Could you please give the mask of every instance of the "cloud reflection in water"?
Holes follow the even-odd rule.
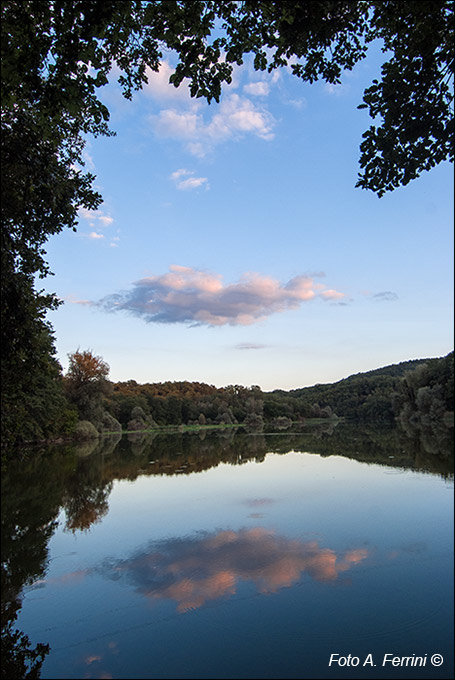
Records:
[[[317,581],[327,582],[336,580],[340,575],[368,557],[368,550],[363,547],[337,554],[333,549],[320,547],[317,541],[306,542],[281,536],[270,530],[259,527],[235,531],[225,530],[210,534],[204,533],[191,537],[170,539],[150,544],[149,548],[136,554],[129,559],[103,564],[102,574],[116,580],[124,578],[145,596],[155,599],[169,599],[176,602],[178,611],[183,612],[203,606],[206,602],[234,594],[240,582],[252,582],[262,594],[272,593],[296,583],[306,574]]]

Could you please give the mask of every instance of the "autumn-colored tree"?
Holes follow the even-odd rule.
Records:
[[[108,364],[99,356],[94,355],[91,350],[77,351],[69,355],[69,367],[65,379],[66,392],[69,399],[76,407],[81,419],[88,420],[97,426],[102,422],[104,413],[103,404],[103,399],[111,391],[111,385],[107,379],[110,370]]]
[[[66,377],[79,384],[85,384],[103,381],[107,378],[110,368],[106,362],[100,357],[94,355],[89,349],[82,352],[78,350],[69,355],[69,367]]]

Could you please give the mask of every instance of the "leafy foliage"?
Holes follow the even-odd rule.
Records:
[[[411,437],[420,439],[427,450],[433,453],[449,452],[453,443],[454,413],[454,356],[452,352],[443,359],[427,361],[411,372],[406,372],[394,396],[394,406],[398,421],[403,430]]]
[[[297,399],[317,400],[323,406],[330,406],[338,416],[367,422],[372,421],[393,422],[399,412],[399,401],[396,395],[408,390],[404,386],[415,381],[421,386],[440,387],[445,396],[446,410],[453,410],[453,386],[450,388],[450,374],[453,378],[453,352],[446,357],[438,359],[415,360],[389,366],[364,373],[353,375],[336,383],[309,387],[291,391],[290,394]]]
[[[84,387],[90,384],[103,384],[106,380],[110,369],[106,362],[100,357],[95,355],[89,350],[81,351],[77,351],[69,355],[69,368],[66,376],[71,385]]]
[[[99,432],[106,431],[111,432],[121,430],[120,425],[116,419],[104,409],[104,398],[111,392],[111,384],[107,379],[110,370],[108,364],[100,357],[95,355],[89,350],[81,351],[77,350],[69,355],[69,367],[64,380],[66,394],[70,402],[75,406],[82,421],[90,421],[86,424],[92,424],[92,431],[86,427],[87,433],[82,427],[82,423],[78,423],[77,436],[93,436],[93,428]]]
[[[444,160],[453,160],[453,78],[454,68],[453,45],[453,2],[399,2],[371,3],[373,9],[369,39],[379,36],[384,40],[383,50],[392,56],[382,65],[382,79],[376,81],[365,91],[363,101],[359,108],[367,108],[371,117],[381,119],[380,126],[372,126],[363,135],[360,164],[362,171],[357,186],[375,191],[379,196],[409,182]]]
[[[45,320],[46,309],[53,306],[50,297],[33,291],[32,275],[21,272],[14,273],[9,253],[3,250],[1,288],[2,303],[1,344],[1,379],[2,389],[1,406],[2,428],[2,451],[9,451],[23,441],[49,438],[70,432],[76,421],[76,413],[71,408],[64,395],[59,364],[55,358],[54,342],[51,327]]]
[[[73,435],[73,439],[78,441],[82,440],[86,440],[95,439],[99,436],[99,432],[91,422],[87,420],[80,420],[77,424],[74,430]]]
[[[30,648],[30,641],[27,635],[20,631],[8,625],[2,632],[2,673],[1,677],[7,680],[14,678],[23,678],[29,680],[40,678],[41,667],[44,661],[45,657],[50,651],[50,647],[48,644],[38,643],[34,649]]]

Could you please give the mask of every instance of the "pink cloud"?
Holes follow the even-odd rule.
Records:
[[[330,289],[328,290],[323,291],[319,294],[325,299],[330,300],[338,300],[345,297],[345,294],[342,293],[335,290]]]
[[[66,302],[71,304],[75,304],[87,306],[93,306],[93,302],[89,300],[86,300],[80,299],[75,296],[71,294],[60,299],[64,302]]]
[[[235,594],[241,582],[251,582],[261,594],[269,594],[297,583],[305,575],[320,582],[333,582],[370,556],[366,548],[359,548],[342,553],[319,545],[317,541],[305,542],[279,535],[262,527],[255,527],[248,529],[219,531],[215,533],[169,540],[154,544],[144,551],[105,569],[105,575],[117,578],[122,574],[135,586],[138,592],[151,599],[166,599],[175,601],[179,613],[201,607],[207,602]]]
[[[296,276],[284,284],[274,278],[256,273],[247,273],[236,283],[224,285],[221,275],[173,264],[168,273],[144,278],[134,283],[131,290],[107,296],[97,304],[107,311],[128,311],[143,318],[146,322],[173,323],[179,322],[194,325],[220,326],[225,325],[250,325],[266,318],[272,314],[298,308],[304,303],[318,297],[325,299],[340,299],[344,294],[314,282],[313,278],[305,275]]]

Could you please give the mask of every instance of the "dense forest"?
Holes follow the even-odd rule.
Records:
[[[125,431],[142,432],[171,427],[179,428],[240,427],[248,432],[302,431],[308,421],[321,420],[328,422],[340,419],[356,422],[389,425],[397,424],[410,438],[426,438],[426,450],[448,450],[453,437],[454,404],[453,397],[453,352],[442,358],[408,361],[363,373],[355,374],[333,384],[322,384],[289,391],[279,390],[264,393],[259,386],[230,385],[220,388],[203,383],[191,382],[139,383],[133,380],[115,383],[108,379],[109,367],[103,359],[86,350],[73,352],[66,376],[57,375],[53,382],[54,410],[47,410],[31,400],[29,412],[24,413],[23,427],[17,426],[8,447],[10,453],[26,442],[62,439],[91,440],[102,434]]]
[[[444,358],[408,361],[352,376],[333,384],[317,385],[287,392],[282,390],[263,392],[257,385],[248,388],[237,385],[220,388],[198,383],[179,382],[141,385],[133,381],[114,384],[112,393],[106,401],[107,411],[127,429],[143,429],[149,424],[199,425],[212,424],[241,424],[249,430],[285,430],[305,423],[307,419],[343,418],[360,422],[399,423],[409,435],[426,432],[430,435],[448,436],[453,429],[453,374],[453,351]]]

